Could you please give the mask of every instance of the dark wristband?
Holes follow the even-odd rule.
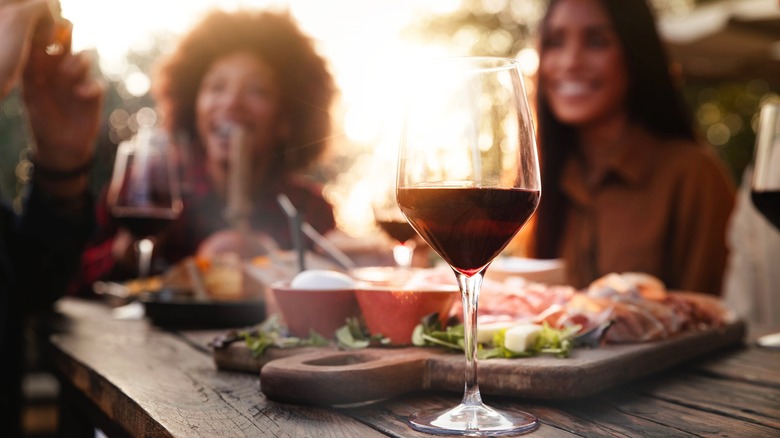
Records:
[[[58,197],[49,197],[48,201],[54,208],[59,213],[69,217],[85,215],[87,213],[88,197],[86,192],[83,194],[71,197],[64,198]]]
[[[49,168],[38,164],[35,160],[31,160],[34,167],[34,171],[33,175],[37,178],[52,181],[62,181],[72,179],[89,173],[93,166],[94,161],[94,157],[88,160],[85,164],[75,168],[67,170],[61,170]]]

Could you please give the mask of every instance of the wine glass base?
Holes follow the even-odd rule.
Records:
[[[418,412],[410,416],[408,421],[413,429],[428,433],[443,435],[485,436],[517,435],[535,430],[538,426],[537,418],[533,415],[522,411],[512,410],[499,411],[481,404],[473,406],[462,404],[449,410],[430,412]]]

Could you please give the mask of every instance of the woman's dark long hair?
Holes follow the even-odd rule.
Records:
[[[668,58],[657,32],[653,13],[645,0],[599,0],[609,15],[621,45],[629,77],[627,105],[630,119],[640,124],[659,137],[694,140],[695,136],[690,112],[670,73]],[[563,124],[554,116],[543,92],[543,82],[547,79],[540,75],[537,90],[537,112],[543,194],[536,216],[533,243],[530,251],[536,258],[559,258],[560,240],[568,210],[568,202],[559,185],[562,169],[570,153],[577,148],[577,136],[574,128]],[[540,25],[540,59],[545,56],[545,42],[549,32],[549,19],[552,11],[560,0],[551,0],[547,12]]]

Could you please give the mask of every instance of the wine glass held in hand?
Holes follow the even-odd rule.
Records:
[[[139,261],[139,277],[150,276],[151,262],[155,237],[167,228],[181,213],[182,205],[178,179],[174,163],[172,147],[164,133],[146,128],[140,131],[132,141],[120,144],[117,150],[112,177],[109,187],[107,200],[113,219],[123,228],[130,232],[136,241],[136,249]]]
[[[751,187],[751,197],[756,208],[780,231],[780,102],[766,103],[761,110],[757,135],[756,148],[754,155],[754,166]]]
[[[537,428],[536,416],[522,411],[498,411],[483,404],[478,386],[476,328],[477,305],[483,277],[490,263],[500,253],[534,213],[540,200],[541,187],[533,124],[518,63],[511,59],[467,57],[442,59],[414,72],[405,117],[397,177],[397,203],[407,219],[421,236],[453,269],[462,294],[464,314],[466,372],[464,396],[460,405],[447,411],[414,413],[409,419],[411,426],[418,430],[437,434],[486,435],[517,434]]]

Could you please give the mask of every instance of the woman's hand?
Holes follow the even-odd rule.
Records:
[[[87,188],[87,174],[90,169],[101,118],[105,87],[91,72],[92,62],[84,53],[72,54],[70,50],[71,29],[68,20],[58,19],[56,23],[56,42],[58,50],[49,54],[45,43],[37,40],[32,41],[28,60],[23,73],[23,96],[35,142],[33,157],[39,186],[55,197],[68,197],[77,196]]]
[[[91,62],[85,54],[73,54],[66,52],[61,55],[50,55],[36,51],[31,56],[31,61],[40,56],[55,58],[46,59],[46,63],[30,62],[25,70],[23,95],[28,112],[31,126],[36,141],[35,162],[48,169],[67,171],[82,167],[92,159],[99,126],[104,95],[104,85],[91,75]]]
[[[43,39],[48,40],[52,30],[53,19],[49,5],[47,0],[25,0],[21,1],[9,0],[0,0],[0,99],[4,97],[13,87],[20,77],[28,58],[34,39]]]

